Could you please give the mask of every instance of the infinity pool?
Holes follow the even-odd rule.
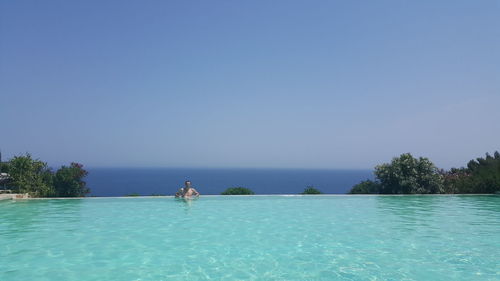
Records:
[[[500,196],[261,196],[233,197],[213,196],[186,202],[170,198],[113,198],[7,201],[0,202],[0,281],[17,280],[287,280],[500,280]]]

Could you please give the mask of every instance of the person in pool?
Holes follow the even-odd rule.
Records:
[[[191,187],[191,182],[189,181],[185,181],[185,186],[184,188],[180,188],[176,194],[175,195],[176,198],[186,198],[197,197],[200,195],[198,191],[195,189]]]

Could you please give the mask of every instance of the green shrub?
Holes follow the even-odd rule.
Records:
[[[322,194],[322,192],[317,189],[313,186],[307,186],[301,194]]]
[[[444,173],[445,179],[445,188],[450,193],[495,193],[500,192],[500,154],[497,150],[493,156],[486,154],[486,157],[482,157],[469,161],[466,168],[458,168],[460,169],[453,168],[448,172]]]
[[[9,161],[8,167],[10,176],[12,179],[11,185],[16,193],[28,193],[34,197],[50,197],[56,195],[56,193],[53,184],[53,174],[47,164],[37,159],[33,159],[29,153],[24,155],[16,156]]]
[[[417,158],[413,157],[410,153],[406,153],[392,159],[391,163],[385,163],[375,167],[375,176],[381,185],[380,194],[425,194],[444,193],[444,179],[442,175],[439,171],[429,159],[421,157]]]
[[[380,192],[381,187],[380,183],[373,181],[369,180],[365,180],[360,183],[355,185],[349,192],[349,194],[379,194]]]
[[[500,193],[500,152],[496,151],[493,156],[487,153],[485,157],[481,157],[474,160],[469,161],[466,167],[458,168],[453,168],[448,171],[436,168],[432,162],[428,159],[423,157],[415,158],[409,153],[403,154],[398,157],[392,159],[391,163],[386,163],[376,166],[374,171],[376,179],[375,181],[364,181],[354,186],[349,193],[352,194],[434,194],[445,193],[449,194],[474,193]]]
[[[54,176],[54,185],[56,193],[56,196],[63,197],[83,197],[90,193],[90,189],[86,186],[86,182],[82,179],[87,176],[88,172],[83,169],[83,165],[78,163],[71,163],[70,166],[63,166],[57,170]]]
[[[253,195],[254,193],[253,191],[247,188],[243,187],[230,187],[232,188],[227,188],[223,193],[222,191],[221,195]]]
[[[87,176],[88,172],[83,169],[83,165],[76,163],[72,163],[68,166],[63,166],[54,173],[52,169],[45,162],[32,158],[30,154],[26,154],[13,157],[9,162],[0,163],[2,172],[8,172],[10,176],[8,186],[18,193],[27,193],[33,197],[82,197],[91,192],[90,189],[86,186],[86,182],[82,180]]]

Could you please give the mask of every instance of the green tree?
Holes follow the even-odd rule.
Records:
[[[443,170],[439,170],[444,180],[444,193],[450,194],[467,193],[471,193],[471,191],[467,191],[466,181],[470,175],[467,169],[463,168],[457,169],[458,168],[453,168],[448,171]]]
[[[48,168],[47,163],[41,161],[37,159],[33,159],[30,154],[27,153],[26,155],[16,156],[9,161],[8,170],[12,180],[9,184],[16,192],[23,193],[28,193],[34,197],[48,197],[56,195],[53,185],[53,176],[52,171]]]
[[[442,193],[444,192],[444,187],[443,178],[438,169],[428,158],[414,158],[410,153],[406,153],[392,159],[391,163],[386,163],[375,167],[375,174],[381,185],[380,193],[387,194],[419,194]]]
[[[378,182],[370,180],[365,180],[360,183],[355,185],[349,192],[351,194],[379,194],[381,190],[381,184]]]
[[[230,187],[232,188],[227,188],[223,193],[222,191],[221,195],[253,195],[254,193],[253,191],[247,188],[243,187]]]
[[[9,163],[7,162],[0,162],[0,172],[3,173],[8,173],[9,171]]]
[[[312,186],[307,186],[301,194],[307,195],[308,194],[322,194],[322,192],[314,187],[314,186],[310,185]]]
[[[71,163],[70,166],[63,166],[55,172],[54,181],[54,185],[57,196],[62,197],[83,197],[91,191],[87,188],[86,183],[83,179],[89,173],[83,169],[83,165],[78,163]]]
[[[469,190],[475,193],[491,193],[500,192],[500,154],[497,150],[492,157],[487,152],[485,158],[478,158],[475,160],[471,160],[467,165],[467,169],[470,175],[466,183]]]
[[[500,154],[497,150],[492,157],[487,153],[485,158],[477,158],[468,162],[467,168],[452,169],[448,172],[445,173],[445,189],[451,193],[491,193],[500,192]]]

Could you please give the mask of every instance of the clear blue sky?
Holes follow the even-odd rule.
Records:
[[[368,168],[406,152],[428,157],[441,167],[462,166],[470,159],[500,148],[500,1],[289,1],[16,1],[0,1],[0,148],[6,158],[26,151],[54,165],[75,161],[91,166],[255,167],[336,168]]]

